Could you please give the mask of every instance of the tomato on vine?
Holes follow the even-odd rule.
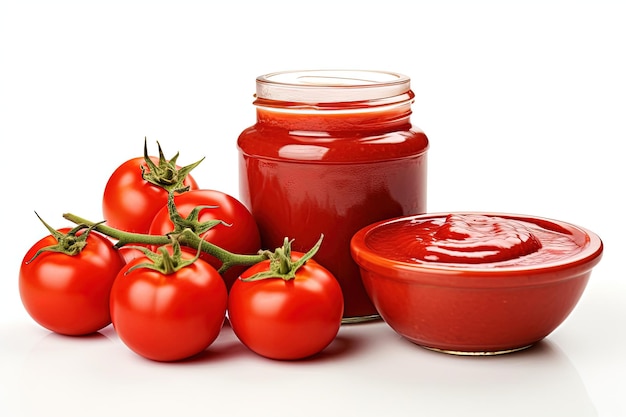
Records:
[[[180,233],[187,227],[203,237],[203,239],[227,251],[239,254],[256,254],[261,248],[260,234],[255,220],[245,205],[229,194],[220,191],[205,189],[200,189],[189,191],[179,195],[170,195],[168,205],[162,208],[154,217],[149,230],[150,235],[164,235],[172,232]],[[228,289],[235,280],[248,266],[237,266],[228,269],[223,275]],[[214,256],[207,253],[201,253],[200,257],[218,269],[222,266],[222,262]],[[193,248],[186,247],[182,249],[195,253]]]
[[[229,295],[229,322],[235,334],[243,344],[259,355],[273,359],[284,360],[293,360],[306,358],[321,352],[335,339],[341,325],[344,303],[341,288],[332,273],[311,258],[318,250],[321,239],[312,250],[305,254],[291,251],[290,243],[286,238],[284,246],[269,255],[269,259],[253,265],[234,282]]]
[[[76,336],[94,333],[111,323],[109,304],[110,291],[117,274],[125,264],[124,259],[108,238],[83,225],[55,230],[41,220],[51,233],[37,242],[26,252],[19,271],[19,291],[22,302],[27,312],[38,324],[49,330],[60,334]]]
[[[190,173],[202,160],[181,168],[176,163],[179,153],[167,161],[160,146],[158,144],[159,157],[148,156],[147,143],[144,143],[144,156],[130,159],[116,168],[108,180],[102,197],[102,210],[106,221],[109,226],[126,231],[137,233],[147,233],[153,218],[160,209],[167,204],[168,192],[175,192],[179,193],[199,187]]]
[[[166,362],[182,360],[201,353],[217,338],[225,320],[227,304],[227,290],[222,278],[215,268],[196,256],[181,250],[179,244],[174,241],[173,246],[160,246],[157,253],[142,249],[146,256],[131,261],[120,271],[111,291],[110,306],[113,325],[119,337],[126,346],[139,355],[152,360]]]

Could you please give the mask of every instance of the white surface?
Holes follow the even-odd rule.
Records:
[[[3,164],[3,187],[0,248],[4,268],[0,285],[0,416],[169,416],[173,415],[338,416],[424,415],[433,416],[625,416],[626,287],[621,259],[626,252],[623,197],[625,176],[622,148],[625,137],[626,93],[626,29],[621,1],[538,2],[440,2],[400,1],[308,2],[68,2],[3,1],[0,5],[0,134]],[[399,338],[382,322],[343,327],[336,341],[316,360],[294,363],[269,362],[244,349],[227,328],[200,359],[178,364],[157,364],[136,356],[122,345],[110,327],[91,338],[66,338],[44,331],[25,314],[17,292],[17,271],[25,251],[45,233],[32,211],[58,227],[66,224],[60,215],[67,211],[100,221],[100,197],[108,174],[122,161],[141,154],[144,135],[153,150],[158,139],[170,156],[179,150],[183,164],[207,157],[194,174],[202,186],[237,194],[236,136],[254,121],[252,98],[255,76],[276,71],[311,68],[352,68],[396,71],[409,75],[416,95],[413,122],[429,135],[429,211],[482,210],[542,215],[575,223],[597,232],[605,242],[605,253],[576,309],[563,325],[534,349],[501,357],[461,358],[427,351]]]

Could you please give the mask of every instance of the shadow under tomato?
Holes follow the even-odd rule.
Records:
[[[47,349],[51,347],[45,345],[52,343],[72,343],[75,341],[84,344],[92,342],[100,342],[104,340],[108,340],[111,341],[111,337],[109,336],[110,328],[112,329],[112,325],[109,325],[104,328],[96,332],[83,335],[66,335],[50,331],[43,337],[41,339],[33,349],[38,350]]]
[[[353,355],[356,350],[359,349],[362,344],[356,337],[342,335],[338,335],[331,344],[319,353],[308,358],[302,359],[303,362],[313,362],[334,361],[347,355]]]
[[[257,354],[248,348],[236,338],[230,327],[225,327],[215,343],[202,352],[189,358],[174,363],[181,364],[192,364],[205,363],[228,360],[247,356],[252,359],[260,359],[274,362],[293,363],[317,363],[329,361],[335,361],[347,355],[351,355],[362,345],[362,341],[357,340],[358,337],[339,335],[322,351],[312,356],[306,358],[291,360],[280,360],[267,358]]]
[[[222,343],[217,346],[212,345],[203,351],[189,358],[174,362],[175,363],[187,365],[196,365],[200,363],[206,363],[224,361],[246,354],[248,350],[244,345],[237,341],[234,342]]]
[[[360,330],[371,323],[353,323],[355,324],[344,325],[340,328],[339,332],[333,341],[324,349],[318,353],[308,357],[300,359],[280,361],[278,362],[307,363],[319,363],[336,361],[348,356],[353,356],[359,351],[368,348],[367,334],[356,330]],[[350,331],[347,331],[345,326],[351,327]]]
[[[177,361],[169,362],[170,363],[187,365],[190,364],[194,365],[200,363],[205,363],[228,360],[240,356],[248,354],[250,352],[245,345],[241,343],[233,332],[227,320],[226,320],[217,339],[203,351],[191,357]]]

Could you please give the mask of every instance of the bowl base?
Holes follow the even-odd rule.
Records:
[[[442,353],[459,356],[492,356],[506,354],[516,352],[530,348],[534,344],[530,344],[521,347],[509,349],[494,351],[464,351],[452,350],[436,348],[420,345],[418,345],[422,347],[429,350]]]

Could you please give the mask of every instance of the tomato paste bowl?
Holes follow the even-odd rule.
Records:
[[[488,355],[518,351],[532,345],[546,337],[566,319],[578,302],[588,282],[592,269],[601,259],[603,248],[602,240],[591,231],[562,221],[524,215],[497,213],[457,212],[415,215],[381,221],[360,229],[351,239],[351,253],[360,270],[365,289],[383,320],[400,335],[421,346],[442,352],[465,355]]]

